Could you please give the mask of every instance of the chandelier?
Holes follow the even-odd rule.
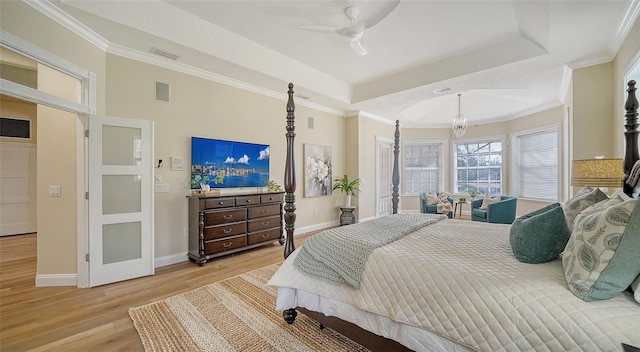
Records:
[[[459,138],[464,135],[465,132],[467,127],[467,123],[465,118],[463,118],[463,116],[460,111],[460,104],[461,106],[460,100],[461,94],[458,94],[458,112],[456,116],[453,121],[452,128],[454,135],[458,138]]]

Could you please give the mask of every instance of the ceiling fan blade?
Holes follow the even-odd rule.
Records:
[[[351,48],[360,56],[364,56],[368,54],[368,52],[362,40],[358,39],[359,40],[351,40],[350,43]]]
[[[383,1],[384,7],[372,16],[366,19],[366,28],[369,28],[377,24],[381,21],[392,12],[393,12],[398,5],[400,0],[395,0],[391,1]]]
[[[357,40],[361,38],[363,36],[365,29],[364,25],[362,23],[358,23],[354,25],[353,26],[339,29],[336,32],[340,35],[345,37],[353,41],[353,40]]]
[[[341,28],[331,27],[329,26],[311,25],[313,26],[302,26],[298,27],[298,28],[309,31],[325,33],[333,33],[343,29]]]

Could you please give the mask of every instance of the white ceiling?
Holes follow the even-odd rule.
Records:
[[[380,1],[328,1],[294,0],[283,1],[179,0],[114,1],[52,0],[52,4],[106,40],[110,52],[140,52],[139,57],[146,57],[152,47],[179,55],[176,63],[207,75],[227,79],[265,91],[284,93],[288,82],[296,84],[296,93],[310,98],[305,103],[324,106],[347,116],[355,114],[392,121],[399,119],[404,127],[436,127],[449,126],[457,109],[457,94],[462,92],[462,112],[470,125],[511,119],[562,104],[571,68],[611,61],[640,12],[640,0],[565,1],[489,0],[455,1],[401,0],[391,13],[364,33],[363,40],[370,54],[360,57],[350,47],[347,39],[335,33],[321,33],[300,28],[306,26],[347,27],[350,23],[344,13],[346,6],[357,6],[360,11],[358,20],[369,21],[393,4]],[[432,90],[450,88],[443,94],[434,94]]]

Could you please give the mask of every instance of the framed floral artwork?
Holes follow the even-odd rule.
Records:
[[[305,169],[304,179],[305,183],[304,192],[304,197],[314,197],[330,195],[332,191],[332,171],[331,148],[330,146],[322,146],[310,144],[304,144],[304,171]]]

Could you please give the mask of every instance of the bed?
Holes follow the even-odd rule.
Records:
[[[294,324],[298,310],[373,350],[458,351],[622,351],[625,345],[640,346],[640,292],[634,294],[630,286],[640,291],[640,256],[634,247],[640,244],[640,209],[631,179],[640,168],[638,152],[638,102],[635,96],[635,81],[629,81],[626,105],[624,172],[621,192],[596,202],[591,195],[600,190],[584,187],[573,199],[591,199],[590,205],[569,216],[574,203],[567,202],[560,207],[564,219],[576,217],[566,227],[568,243],[563,256],[536,264],[526,263],[516,259],[510,240],[513,225],[493,224],[450,219],[441,215],[419,214],[397,214],[399,125],[396,121],[393,178],[394,215],[325,231],[308,239],[297,251],[292,237],[295,227],[295,171],[293,147],[295,135],[293,85],[289,84],[287,108],[287,154],[285,172],[285,226],[286,232],[285,261],[268,283],[278,287],[277,309],[282,311],[286,323]],[[596,265],[604,265],[606,269],[598,274],[603,280],[582,277],[573,259],[584,260],[584,253],[572,250],[584,247],[580,241],[598,241],[606,236],[613,258],[603,256]],[[608,220],[624,212],[628,215],[618,225],[622,235],[597,234],[589,238],[588,224]],[[617,276],[622,282],[602,282],[617,268],[625,273]],[[602,293],[616,285],[623,287],[612,293]],[[592,285],[592,291],[585,291],[583,285]],[[363,257],[352,254],[363,252]]]

